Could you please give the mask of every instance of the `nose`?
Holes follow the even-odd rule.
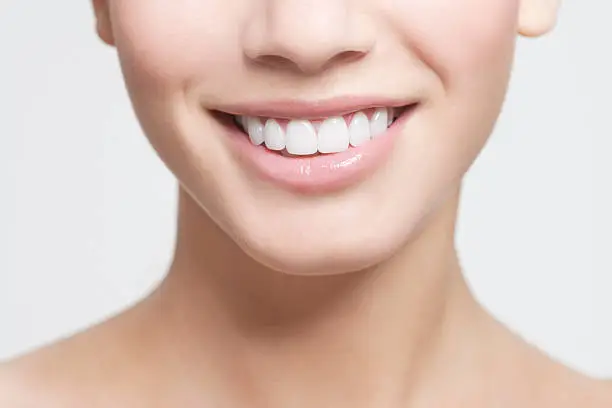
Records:
[[[250,16],[243,32],[242,44],[245,56],[253,62],[276,69],[296,71],[310,75],[318,73],[331,67],[361,59],[369,53],[374,45],[375,35],[360,15],[349,6],[356,3],[349,0],[263,0],[255,3],[257,8]]]

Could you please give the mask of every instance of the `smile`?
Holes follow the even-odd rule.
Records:
[[[380,103],[346,103],[332,101],[313,104],[285,102],[226,107],[217,110],[229,135],[229,147],[248,177],[255,177],[283,189],[302,194],[322,194],[345,189],[358,184],[374,174],[389,158],[395,141],[408,120],[418,108],[419,102],[386,104]]]
[[[327,154],[345,152],[351,147],[357,147],[385,133],[407,107],[400,108],[373,108],[350,113],[346,115],[329,117],[317,120],[272,118],[247,116],[234,116],[235,122],[246,134],[253,145],[264,145],[268,150],[280,152],[286,155],[303,156],[318,154]]]

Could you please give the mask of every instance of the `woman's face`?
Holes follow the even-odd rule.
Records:
[[[486,142],[498,116],[506,91],[517,33],[537,34],[545,32],[553,22],[555,0],[95,0],[101,38],[117,46],[127,85],[137,115],[150,142],[193,199],[244,250],[260,263],[288,273],[338,273],[370,267],[392,256],[412,238],[425,218],[458,189],[460,180]]]

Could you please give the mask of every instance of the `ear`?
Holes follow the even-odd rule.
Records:
[[[520,0],[519,25],[519,34],[528,37],[537,37],[545,34],[551,31],[556,24],[558,12],[561,0]]]
[[[110,0],[93,0],[93,4],[96,20],[96,27],[97,33],[101,40],[107,44],[113,46],[114,44],[114,38],[112,30],[112,26],[111,22],[108,1]]]

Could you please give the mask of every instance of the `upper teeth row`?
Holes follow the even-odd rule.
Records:
[[[394,109],[389,108],[377,108],[369,119],[364,111],[356,112],[353,116],[348,127],[344,117],[340,116],[328,118],[322,121],[312,121],[300,119],[290,120],[284,130],[278,120],[267,118],[239,116],[237,120],[248,134],[252,144],[259,145],[264,143],[268,149],[278,151],[285,150],[292,155],[309,155],[317,153],[335,153],[347,150],[350,145],[356,147],[385,132],[393,120]]]

